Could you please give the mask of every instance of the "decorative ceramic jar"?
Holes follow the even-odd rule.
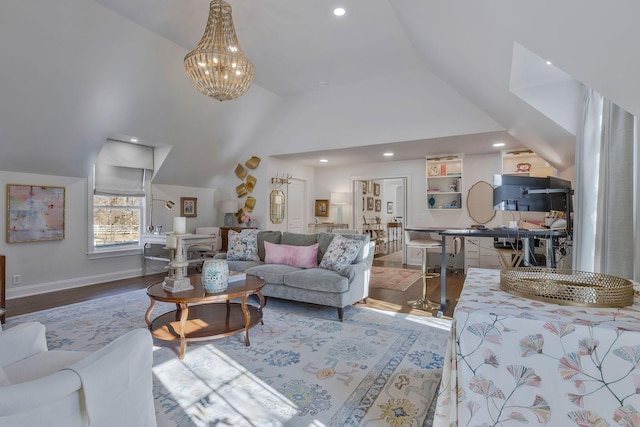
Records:
[[[220,292],[227,289],[229,276],[229,270],[227,260],[210,259],[203,262],[203,264],[201,277],[203,286],[206,292],[211,293]]]

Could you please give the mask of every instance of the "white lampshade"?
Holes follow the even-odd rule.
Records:
[[[350,193],[346,192],[332,192],[330,197],[331,203],[331,204],[338,205],[343,205],[351,203],[349,199]]]
[[[175,234],[186,234],[186,217],[174,217],[173,220],[173,226],[174,230],[173,230]]]
[[[229,213],[236,213],[238,210],[238,205],[237,201],[233,200],[223,200],[221,204],[221,212],[226,214]]]

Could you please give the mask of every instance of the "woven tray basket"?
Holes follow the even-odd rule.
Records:
[[[564,305],[598,307],[623,307],[633,304],[634,294],[632,281],[614,276],[589,272],[535,267],[526,267],[524,268],[508,268],[501,271],[500,287],[503,291],[526,298]]]

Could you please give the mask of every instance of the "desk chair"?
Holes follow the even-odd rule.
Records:
[[[457,236],[446,236],[446,253],[448,257],[454,259],[460,253],[462,244],[462,239]],[[436,248],[430,248],[427,253],[433,253],[437,254],[438,260],[441,254],[441,243],[440,246]],[[446,269],[458,273],[458,269],[454,266],[447,265]],[[439,272],[442,274],[442,271]]]
[[[196,227],[195,232],[196,235],[211,235],[216,236],[216,244],[200,244],[192,245],[187,248],[187,259],[196,259],[201,258],[203,263],[205,259],[213,257],[221,247],[220,228],[218,227]],[[202,263],[198,263],[196,267],[196,271],[201,271]]]
[[[431,239],[429,233],[419,232],[414,232],[405,230],[405,246],[408,248],[416,248],[420,250],[422,259],[421,266],[421,276],[423,283],[423,295],[422,299],[407,302],[409,306],[420,310],[429,311],[440,309],[441,304],[436,302],[430,301],[428,298],[427,286],[428,280],[440,277],[440,273],[432,273],[428,271],[428,255],[429,249],[442,248],[441,240]]]

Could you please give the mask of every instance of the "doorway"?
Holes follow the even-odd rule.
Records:
[[[287,185],[286,206],[286,231],[299,233],[303,233],[305,229],[304,219],[305,217],[305,205],[306,181],[292,179],[290,183]]]
[[[406,214],[407,187],[408,177],[364,177],[352,179],[353,203],[353,220],[354,228],[360,232],[371,236],[371,240],[376,242],[376,258],[383,257],[404,263],[403,237]]]

